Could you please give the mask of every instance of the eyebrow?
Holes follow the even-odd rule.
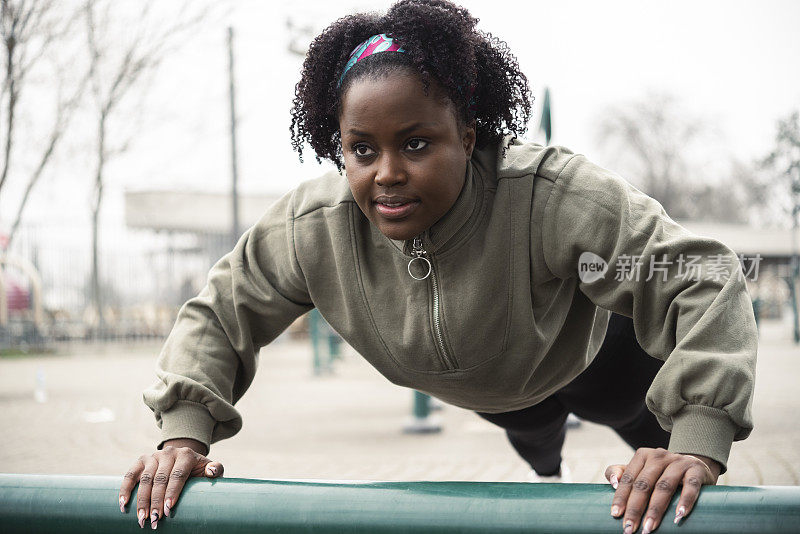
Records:
[[[435,122],[416,122],[398,131],[397,134],[398,136],[402,136],[414,130],[429,127],[435,127],[439,124]],[[362,136],[367,137],[371,135],[369,132],[362,131],[355,128],[348,129],[349,134],[358,136]]]

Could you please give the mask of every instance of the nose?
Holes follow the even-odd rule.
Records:
[[[406,172],[400,155],[384,152],[379,157],[377,164],[376,174],[374,180],[376,184],[385,187],[389,187],[404,184],[407,180]]]

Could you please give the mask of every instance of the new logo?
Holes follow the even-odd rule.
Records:
[[[579,258],[578,273],[580,280],[585,283],[591,283],[603,278],[608,270],[608,264],[603,258],[591,252],[587,251],[581,254]]]

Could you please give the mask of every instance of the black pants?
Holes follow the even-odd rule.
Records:
[[[596,357],[587,369],[566,386],[536,405],[520,410],[496,414],[478,413],[481,417],[505,429],[510,442],[523,459],[540,475],[550,475],[558,473],[562,459],[561,454],[566,432],[565,421],[570,412],[585,420],[611,427],[627,443],[634,449],[642,447],[668,447],[670,434],[661,428],[655,417],[647,408],[644,401],[646,393],[663,362],[647,354],[641,347],[635,337],[632,319],[612,313],[604,341]]]

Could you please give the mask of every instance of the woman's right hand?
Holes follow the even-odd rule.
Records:
[[[204,476],[212,479],[223,476],[224,469],[221,463],[212,461],[203,455],[207,452],[204,444],[194,439],[183,438],[165,441],[162,451],[158,450],[149,456],[143,454],[124,476],[119,495],[120,510],[124,513],[124,509],[136,484],[139,483],[136,506],[139,527],[144,528],[144,521],[149,515],[152,529],[157,528],[157,523],[164,515],[169,516],[177,501],[188,477]]]

